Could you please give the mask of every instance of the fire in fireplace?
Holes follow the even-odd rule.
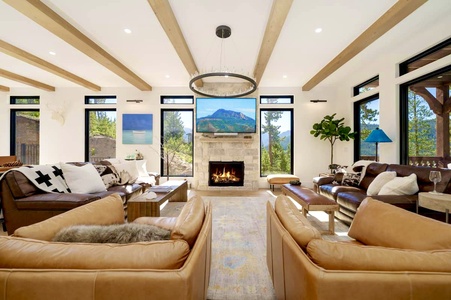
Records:
[[[244,162],[240,161],[241,162],[231,161],[233,162],[215,161],[209,161],[209,186],[244,186]]]

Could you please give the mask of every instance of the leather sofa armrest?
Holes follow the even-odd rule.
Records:
[[[65,193],[41,193],[18,199],[15,199],[15,202],[18,209],[29,210],[42,210],[46,211],[51,210],[68,210],[91,202],[97,200],[101,198],[101,196],[97,194],[87,194]]]
[[[314,177],[313,179],[313,183],[319,186],[321,185],[328,184],[332,183],[334,180],[335,176],[331,176],[333,175],[329,176],[324,176]]]

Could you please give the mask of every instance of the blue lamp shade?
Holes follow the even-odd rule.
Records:
[[[379,161],[378,156],[378,143],[382,143],[391,142],[393,141],[386,135],[384,131],[378,128],[375,128],[370,134],[365,141],[366,142],[371,142],[376,144],[376,151],[375,155],[376,161]]]
[[[370,134],[365,141],[366,142],[381,143],[388,142],[392,142],[392,141],[385,133],[382,129],[376,128]]]

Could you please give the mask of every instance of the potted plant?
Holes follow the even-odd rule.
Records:
[[[310,132],[313,136],[318,137],[322,140],[329,140],[331,147],[330,158],[330,162],[329,169],[333,170],[333,166],[337,166],[333,161],[334,149],[334,145],[337,140],[344,141],[348,141],[355,138],[357,132],[351,132],[351,127],[344,125],[344,118],[334,120],[336,113],[331,115],[327,115],[318,123],[313,124],[313,128]]]

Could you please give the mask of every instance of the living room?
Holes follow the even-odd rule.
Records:
[[[120,1],[113,5],[107,1],[74,3],[48,0],[42,2],[99,45],[119,62],[137,73],[152,88],[139,87],[136,78],[129,81],[75,47],[26,16],[33,9],[16,7],[12,0],[0,1],[0,17],[3,31],[1,40],[97,85],[90,88],[56,73],[20,58],[20,54],[10,55],[3,44],[0,56],[2,68],[0,75],[0,156],[15,154],[11,150],[11,112],[17,109],[39,110],[39,164],[86,161],[86,112],[94,107],[85,103],[86,97],[113,96],[118,103],[97,105],[95,109],[113,110],[116,114],[115,158],[125,159],[141,153],[147,164],[147,171],[161,173],[160,183],[167,181],[160,146],[164,110],[192,111],[193,155],[191,175],[169,177],[173,180],[187,179],[190,189],[205,195],[227,195],[269,193],[266,176],[261,176],[261,158],[262,110],[280,109],[292,111],[292,171],[306,187],[314,187],[313,178],[329,171],[331,144],[310,134],[313,124],[334,113],[348,126],[355,128],[355,104],[373,97],[379,98],[378,125],[393,142],[378,145],[379,162],[400,164],[405,146],[400,118],[400,86],[413,80],[451,66],[451,55],[447,55],[404,75],[400,75],[399,64],[449,39],[451,34],[450,4],[444,0],[432,0],[404,12],[405,18],[397,16],[399,21],[377,38],[360,49],[353,43],[387,11],[399,1],[380,1],[370,4],[359,1],[332,5],[326,1],[293,1],[276,35],[272,36],[274,44],[266,60],[260,58],[259,51],[262,47],[273,3],[285,1],[237,1],[228,2],[224,12],[217,11],[219,4],[190,1],[192,5],[170,3],[199,71],[214,69],[222,55],[238,70],[245,66],[243,73],[255,73],[260,76],[256,91],[243,97],[256,99],[256,132],[215,139],[241,139],[227,144],[205,141],[204,133],[196,131],[196,98],[206,98],[190,90],[189,84],[192,74],[185,63],[185,56],[180,55],[149,3],[129,3]],[[242,187],[212,188],[205,183],[205,149],[249,149],[242,156],[246,163],[246,176],[252,180]],[[152,115],[152,143],[124,144],[124,115]],[[354,141],[337,141],[334,147],[334,163],[350,167],[356,160]],[[233,35],[223,43],[234,42],[234,47],[208,52],[220,40],[215,34],[216,26],[229,24]],[[327,65],[349,46],[358,53],[344,60],[322,79],[316,76],[331,70]],[[357,95],[353,94],[353,88],[371,79],[378,75],[378,85]],[[161,98],[174,96],[192,98],[192,103],[164,104]],[[13,104],[10,97],[39,97],[39,104]],[[289,97],[293,102],[278,104],[266,103],[261,99],[269,96],[276,98]],[[38,81],[38,88],[28,80],[20,80],[4,71]],[[217,151],[210,160],[221,160],[226,156]],[[116,33],[128,26],[133,27],[131,34]],[[256,65],[262,61],[267,63],[261,72]],[[240,141],[250,135],[251,141]],[[315,85],[306,86],[314,78]],[[275,195],[281,194],[277,185]],[[46,54],[55,50],[56,55]],[[322,32],[314,32],[321,26]]]

